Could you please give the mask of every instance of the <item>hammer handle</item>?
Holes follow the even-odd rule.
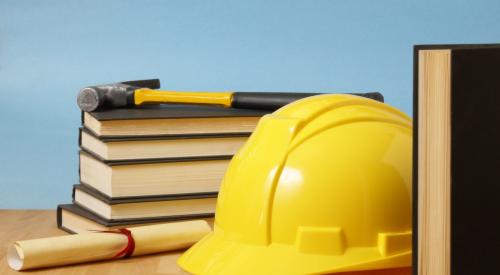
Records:
[[[321,94],[323,93],[301,93],[279,92],[234,92],[232,98],[232,102],[231,107],[236,108],[259,109],[271,110],[275,110],[280,108],[294,101],[307,97]],[[351,94],[365,97],[373,99],[382,102],[384,101],[382,94],[375,92],[370,93],[351,93]]]
[[[278,92],[189,92],[167,91],[144,89],[135,89],[134,99],[135,105],[139,105],[147,103],[175,103],[200,104],[221,105],[227,107],[253,109],[275,110],[294,101],[307,97],[322,94],[320,93],[300,93]],[[383,96],[376,91],[371,93],[354,93],[353,95],[361,96],[384,102]]]
[[[231,92],[190,92],[168,91],[163,91],[147,89],[140,88],[135,90],[134,95],[134,101],[135,105],[155,103],[159,104],[164,103],[177,103],[196,104],[200,104],[221,105],[227,107],[231,107],[232,95],[234,94]]]

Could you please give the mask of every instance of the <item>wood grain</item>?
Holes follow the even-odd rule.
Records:
[[[181,255],[183,251],[178,251],[170,253],[165,253],[112,261],[89,263],[76,265],[21,272],[16,272],[9,267],[5,258],[7,248],[13,241],[55,236],[67,235],[67,233],[58,229],[56,225],[56,212],[52,210],[0,210],[0,274],[4,275],[11,274],[39,274],[62,275],[97,274],[101,275],[112,274],[118,274],[122,275],[131,274],[189,274],[182,271],[176,264],[177,258]]]
[[[16,272],[9,267],[6,261],[5,256],[8,245],[15,241],[55,236],[66,235],[67,233],[58,229],[56,225],[56,212],[52,210],[0,210],[0,274],[4,275],[13,274],[36,274],[65,275],[90,275],[97,274],[101,275],[114,274],[126,275],[129,274],[165,274],[169,275],[180,274],[189,274],[184,272],[176,265],[176,261],[183,251],[179,251],[168,253],[164,253],[111,261],[90,263],[68,266],[21,272]],[[411,268],[402,268],[400,269],[358,272],[336,273],[340,275],[411,275]]]

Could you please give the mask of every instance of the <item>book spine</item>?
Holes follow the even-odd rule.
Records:
[[[419,50],[418,46],[415,46],[413,56],[413,136],[412,157],[413,159],[412,176],[412,228],[413,226],[412,233],[412,275],[418,275],[418,205],[418,132],[419,134],[418,127],[419,118],[418,115],[419,111],[418,96],[418,56]]]

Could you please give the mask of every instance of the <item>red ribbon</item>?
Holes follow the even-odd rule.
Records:
[[[117,253],[113,258],[118,258],[122,256],[124,257],[122,258],[129,258],[133,253],[135,249],[135,241],[132,235],[131,231],[125,228],[120,228],[115,230],[97,231],[97,230],[94,232],[103,233],[109,233],[122,234],[126,236],[128,241],[126,247]]]

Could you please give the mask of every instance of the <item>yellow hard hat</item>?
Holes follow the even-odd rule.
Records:
[[[370,99],[349,95],[320,95],[300,100],[262,118],[248,141],[232,160],[223,181],[217,203],[214,231],[192,247],[179,259],[178,264],[185,270],[195,274],[317,274],[351,271],[411,266],[411,163],[412,121],[405,114],[390,106]]]

